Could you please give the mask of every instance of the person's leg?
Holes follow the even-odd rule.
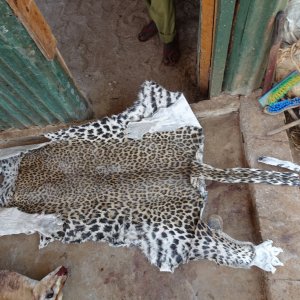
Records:
[[[151,1],[147,1],[148,11],[149,9],[149,14],[151,18],[155,23],[158,30],[159,35],[162,42],[166,44],[172,42],[176,34],[175,23],[175,9],[174,5],[173,0],[153,0]]]
[[[138,35],[138,40],[141,42],[145,42],[149,40],[152,37],[158,33],[158,30],[154,21],[152,19],[148,24],[144,26]],[[145,3],[148,9],[149,12],[150,10],[151,4],[151,0],[144,0]]]
[[[175,18],[175,8],[173,0],[152,0],[150,6],[148,6],[150,16],[155,23],[159,34],[160,38],[164,44],[163,57],[163,61],[165,65],[173,65],[179,60],[180,54],[179,50],[177,37],[176,33]]]
[[[141,42],[145,42],[149,40],[152,37],[158,33],[158,31],[155,23],[153,22],[155,21],[150,21],[148,24],[143,27],[141,31],[138,35],[138,40]]]
[[[173,0],[145,0],[146,4],[148,8],[149,14],[152,20],[149,24],[145,26],[139,34],[138,39],[143,42],[146,41],[152,37],[158,32],[161,40],[164,44],[163,57],[163,61],[165,65],[173,65],[179,60],[180,54],[179,50],[175,24],[175,8]]]

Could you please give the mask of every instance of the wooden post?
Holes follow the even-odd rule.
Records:
[[[209,86],[210,71],[212,50],[213,42],[214,22],[215,18],[215,0],[202,0],[200,6],[200,28],[199,32],[200,36],[199,38],[198,53],[198,82],[200,89],[201,95],[205,96],[208,94]]]

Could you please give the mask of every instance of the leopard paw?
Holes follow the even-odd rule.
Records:
[[[43,235],[46,236],[51,236],[51,234],[55,233],[61,230],[62,230],[63,221],[56,215],[54,214],[38,214],[36,218],[36,231],[37,231]]]
[[[283,264],[277,257],[279,253],[283,252],[282,248],[274,247],[272,245],[273,241],[269,240],[266,241],[254,247],[255,249],[255,257],[251,264],[251,266],[256,266],[266,271],[270,272],[275,273],[276,269],[275,267],[279,266],[283,266]]]

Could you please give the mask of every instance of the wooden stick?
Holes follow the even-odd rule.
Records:
[[[300,125],[300,120],[296,120],[298,121],[294,121],[278,128],[274,130],[267,133],[268,136],[273,135],[282,131],[286,130],[295,126]]]
[[[262,95],[264,95],[267,91],[271,89],[275,71],[276,66],[277,54],[281,44],[281,40],[282,40],[280,32],[281,32],[283,27],[285,18],[285,14],[281,11],[276,15],[272,39],[272,45],[269,56],[268,63],[264,80]]]
[[[295,113],[292,108],[287,110],[289,114],[293,120],[298,120],[298,118],[296,114]]]
[[[200,41],[198,51],[198,59],[199,63],[198,68],[199,66],[198,73],[198,82],[201,94],[205,97],[208,93],[209,87],[209,81],[211,62],[212,50],[214,34],[215,9],[217,0],[202,0],[201,2],[200,15],[201,13],[200,21],[201,19],[200,30]]]

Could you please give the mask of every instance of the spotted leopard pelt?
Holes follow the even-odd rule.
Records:
[[[4,164],[11,163],[16,173],[19,168],[15,186],[6,187],[7,194],[2,199],[2,205],[8,207],[16,207],[28,213],[58,213],[64,222],[62,231],[56,232],[50,237],[41,236],[41,248],[52,241],[57,240],[67,243],[81,243],[87,241],[105,241],[114,246],[138,246],[152,263],[164,271],[173,271],[177,266],[190,260],[205,258],[221,264],[237,267],[250,267],[255,257],[255,247],[252,243],[236,241],[220,231],[212,230],[201,219],[201,213],[207,197],[204,180],[209,179],[225,182],[246,182],[295,185],[300,185],[299,178],[296,174],[238,168],[222,170],[203,164],[202,160],[204,139],[202,128],[188,126],[169,132],[148,133],[140,140],[127,139],[125,130],[129,122],[138,121],[152,115],[160,108],[171,106],[182,94],[169,92],[153,82],[146,82],[142,87],[137,101],[133,107],[118,115],[46,135],[53,143],[25,154],[20,163],[16,157],[13,165],[8,159]]]

